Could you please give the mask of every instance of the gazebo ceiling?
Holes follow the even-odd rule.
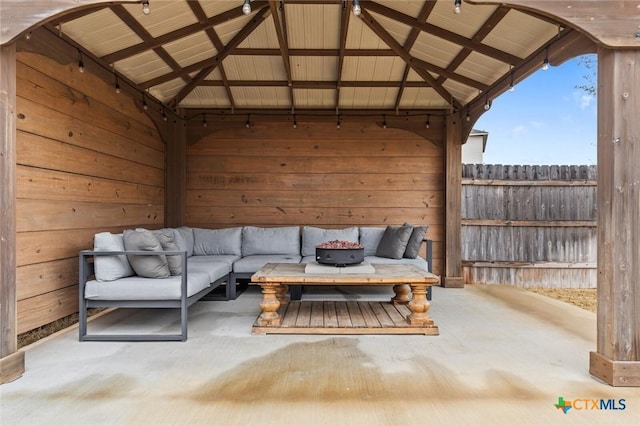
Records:
[[[297,111],[302,110],[363,110],[370,111],[459,110],[475,99],[492,98],[540,67],[552,46],[573,31],[556,22],[531,12],[500,5],[477,5],[462,3],[462,13],[454,14],[454,0],[426,1],[405,0],[383,1],[360,1],[361,13],[357,17],[353,12],[353,1],[252,1],[250,14],[243,14],[243,0],[221,1],[149,0],[150,14],[144,14],[141,4],[104,4],[65,14],[49,23],[48,27],[78,47],[83,56],[99,62],[170,108],[192,108],[236,111],[265,110]]]

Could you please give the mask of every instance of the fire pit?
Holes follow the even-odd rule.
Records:
[[[316,246],[316,261],[321,264],[332,265],[339,267],[360,264],[364,259],[364,247],[360,244],[352,242],[339,240],[332,240]]]

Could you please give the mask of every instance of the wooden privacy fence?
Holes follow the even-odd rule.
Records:
[[[466,283],[500,284],[531,287],[595,288],[597,269],[596,262],[597,240],[597,166],[511,166],[471,164],[463,166],[462,191],[462,253],[464,277]]]

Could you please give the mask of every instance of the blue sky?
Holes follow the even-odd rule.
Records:
[[[597,164],[597,122],[596,99],[575,86],[587,84],[585,77],[593,73],[575,58],[557,67],[551,67],[546,71],[540,70],[516,85],[514,92],[506,92],[494,100],[491,109],[476,122],[473,128],[487,131],[489,135],[484,157],[484,164],[579,165]]]

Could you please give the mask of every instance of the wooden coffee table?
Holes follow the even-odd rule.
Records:
[[[437,276],[414,265],[406,264],[372,264],[374,272],[360,273],[349,273],[348,268],[342,268],[339,274],[335,271],[305,273],[306,264],[270,263],[263,267],[252,276],[251,281],[262,286],[261,312],[252,329],[252,334],[418,334],[435,335],[439,334],[438,328],[428,314],[430,304],[426,297],[428,287],[440,283]],[[342,286],[353,285],[392,285],[395,295],[390,301],[365,302],[361,301],[289,301],[287,294],[289,284]]]

